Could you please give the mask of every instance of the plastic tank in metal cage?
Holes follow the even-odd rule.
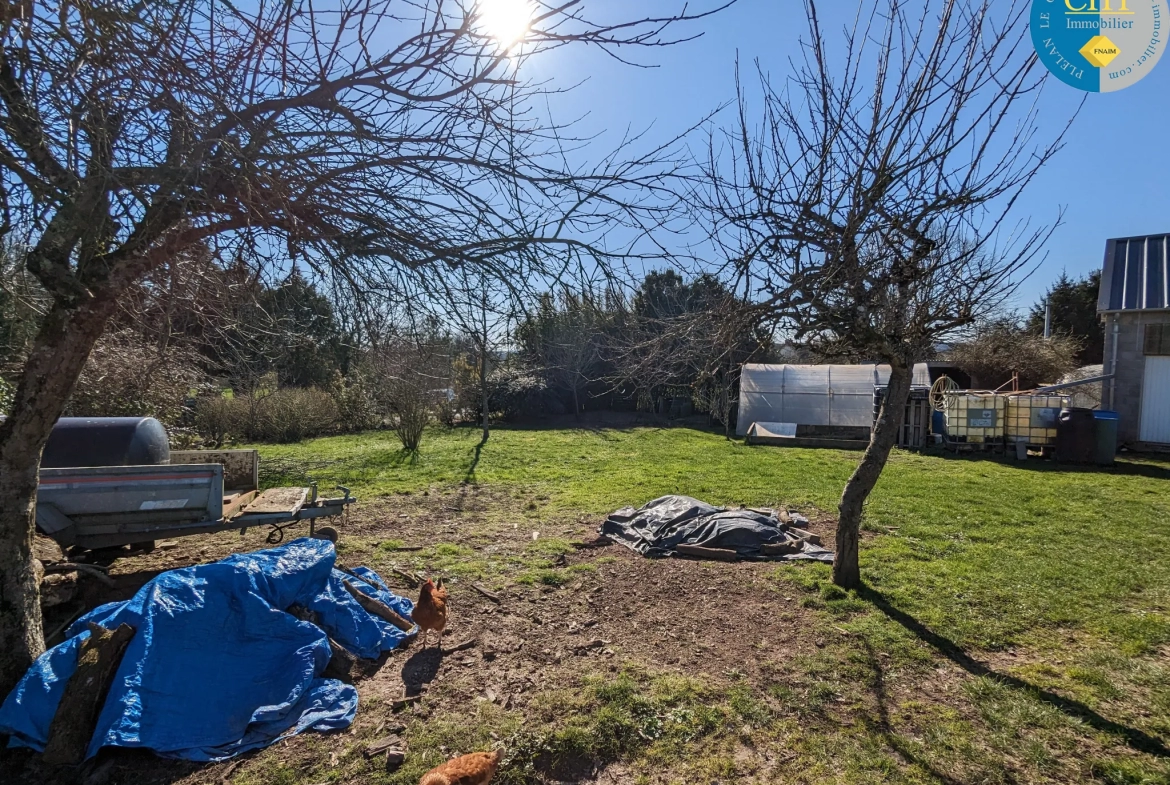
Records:
[[[980,443],[1002,443],[1005,435],[1005,423],[1006,401],[1005,397],[993,393],[951,392],[945,395],[946,429],[948,442]]]
[[[1005,413],[1005,438],[1008,443],[1022,443],[1027,445],[1044,447],[1055,445],[1057,437],[1057,428],[1060,411],[1070,405],[1070,400],[1067,396],[1022,394],[1006,396]]]

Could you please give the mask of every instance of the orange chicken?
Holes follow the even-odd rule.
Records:
[[[431,770],[422,777],[419,785],[486,785],[490,782],[498,767],[503,753],[499,750],[492,752],[477,752],[455,758]]]
[[[447,622],[447,604],[448,592],[443,586],[442,578],[440,577],[437,585],[429,579],[421,586],[420,595],[412,614],[412,619],[423,632],[423,647],[427,645],[428,636],[432,630],[438,633],[438,645],[441,649],[441,638]]]

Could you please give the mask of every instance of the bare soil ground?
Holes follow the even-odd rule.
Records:
[[[392,567],[444,575],[444,566],[457,565],[447,579],[451,592],[451,619],[441,647],[412,645],[362,669],[356,680],[363,704],[349,732],[328,736],[309,734],[280,743],[274,750],[284,766],[316,770],[343,767],[345,782],[379,781],[384,775],[377,760],[366,763],[353,749],[395,725],[466,716],[469,708],[486,703],[524,716],[541,697],[579,688],[584,678],[632,667],[694,677],[715,688],[747,678],[752,683],[765,679],[768,669],[824,646],[824,634],[795,595],[770,578],[776,563],[712,563],[678,559],[650,560],[596,537],[597,520],[540,517],[520,500],[464,486],[361,503],[340,526],[339,564],[374,566],[394,589],[412,597],[417,593]],[[265,531],[253,530],[242,536],[230,532],[164,541],[151,553],[90,554],[91,559],[108,564],[114,588],[84,580],[84,608],[127,598],[159,572],[214,560],[229,554],[266,548]],[[272,765],[267,752],[236,762],[203,766],[162,760],[141,752],[107,750],[82,773],[88,782],[227,782]],[[590,762],[571,762],[556,773],[580,782],[633,782],[620,763],[599,767]],[[44,776],[31,755],[9,751],[0,762],[10,772],[22,770],[26,781]],[[469,557],[487,573],[477,580],[457,574]],[[815,518],[810,528],[830,540],[832,522]],[[471,587],[473,582],[499,593],[498,605]],[[397,708],[394,700],[422,694],[418,701]],[[289,537],[308,533],[290,529]]]
[[[361,667],[354,678],[362,700],[353,727],[336,734],[305,733],[228,763],[203,765],[163,760],[145,752],[107,749],[77,772],[45,772],[27,751],[0,752],[0,780],[42,783],[72,778],[90,785],[137,783],[317,785],[325,782],[407,784],[450,756],[503,744],[509,751],[497,782],[638,785],[674,782],[887,782],[1005,783],[1088,781],[1087,762],[1117,745],[987,679],[983,680],[886,622],[858,633],[869,606],[827,584],[817,566],[646,559],[596,537],[598,519],[559,514],[524,492],[463,485],[361,502],[340,526],[339,564],[372,566],[397,591],[414,598],[417,592],[395,569],[445,577],[451,592],[451,617],[441,647],[412,645]],[[114,588],[87,581],[84,606],[127,597],[159,572],[267,547],[264,531],[179,538],[148,553],[96,554],[110,565]],[[380,757],[362,754],[371,743],[393,733],[401,735],[409,748],[402,768],[388,770]],[[807,509],[813,531],[832,542],[834,520]],[[1007,673],[1021,665],[1013,651],[1003,651],[987,666]],[[472,587],[472,583],[498,594],[498,605]]]

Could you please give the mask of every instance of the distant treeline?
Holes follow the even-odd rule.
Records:
[[[650,272],[632,294],[561,287],[514,309],[490,340],[448,326],[435,317],[411,319],[408,325],[346,319],[332,297],[295,269],[279,282],[262,282],[246,264],[225,265],[203,254],[177,260],[132,292],[93,353],[66,410],[71,415],[152,415],[167,424],[176,440],[199,443],[251,440],[291,441],[322,433],[392,427],[413,448],[429,422],[482,421],[485,400],[491,418],[509,420],[613,409],[653,411],[668,415],[708,412],[714,422],[731,425],[740,364],[768,358],[772,340],[762,331],[731,316],[744,305],[724,284],[707,275],[689,281],[671,270]],[[6,380],[19,366],[40,323],[46,301],[36,282],[4,256],[0,264],[7,285],[0,289],[0,407],[12,389]]]
[[[244,263],[226,264],[205,253],[176,260],[131,292],[91,356],[66,410],[69,415],[154,415],[167,424],[178,442],[222,444],[227,441],[291,441],[324,433],[387,427],[396,429],[412,450],[429,423],[483,422],[485,405],[491,420],[514,420],[606,410],[639,410],[669,417],[702,414],[730,431],[734,424],[740,367],[746,362],[826,360],[808,347],[779,346],[755,317],[751,304],[714,277],[705,274],[688,280],[671,270],[649,272],[634,291],[561,287],[510,309],[487,336],[453,327],[434,316],[372,322],[345,316],[332,297],[295,269],[280,281],[265,283]],[[985,386],[996,386],[1016,376],[1022,385],[1051,382],[1079,366],[1101,361],[1101,330],[1095,311],[1098,275],[1075,282],[1062,275],[1022,321],[1010,315],[983,325],[949,351],[950,359]],[[0,410],[12,387],[6,380],[20,365],[48,303],[35,281],[2,253],[0,263]],[[1044,302],[1050,303],[1054,337],[1043,341]]]

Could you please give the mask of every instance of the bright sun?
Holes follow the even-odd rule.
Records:
[[[479,0],[477,13],[479,25],[482,31],[496,39],[502,47],[509,48],[521,40],[527,32],[532,21],[534,10],[532,0]]]

